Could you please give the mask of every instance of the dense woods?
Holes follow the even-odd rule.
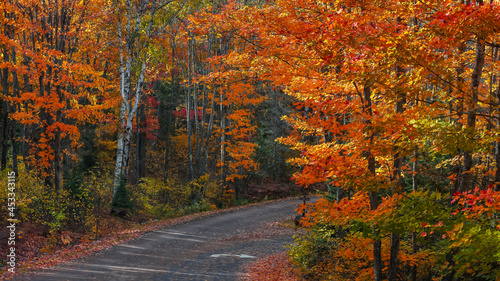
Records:
[[[230,206],[247,191],[251,181],[267,179],[286,182],[290,177],[299,187],[326,186],[328,192],[311,208],[304,224],[310,231],[288,250],[291,258],[305,276],[322,280],[498,280],[500,276],[500,191],[500,2],[492,0],[372,0],[368,1],[279,0],[273,1],[107,0],[11,0],[0,2],[1,136],[0,164],[4,183],[10,170],[16,172],[18,184],[16,214],[22,222],[42,225],[47,235],[58,238],[62,230],[99,233],[98,221],[109,214],[150,218],[174,216],[179,210],[199,211]],[[10,211],[4,203],[0,209],[3,218]],[[2,189],[0,195],[6,199],[8,190]]]

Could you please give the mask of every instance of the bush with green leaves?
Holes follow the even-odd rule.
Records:
[[[178,181],[172,180],[165,182],[155,178],[143,178],[137,186],[131,186],[130,188],[137,212],[147,217],[159,218],[170,217],[216,209],[216,204],[227,206],[230,204],[225,202],[224,191],[215,181],[211,180],[207,174],[190,183],[183,183]],[[230,198],[230,203],[235,198]]]

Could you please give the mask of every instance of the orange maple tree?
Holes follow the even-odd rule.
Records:
[[[22,141],[27,144],[24,160],[38,168],[48,186],[54,186],[56,191],[61,189],[63,157],[71,157],[80,145],[80,126],[86,123],[93,123],[102,118],[104,110],[114,105],[109,102],[109,82],[105,77],[106,68],[105,57],[98,57],[103,51],[99,42],[100,33],[96,28],[96,19],[104,12],[99,8],[104,2],[92,1],[47,1],[42,3],[37,1],[9,1],[2,4],[3,25],[6,36],[2,37],[4,46],[3,65],[8,74],[9,83],[12,87],[4,86],[4,97],[11,105],[11,117],[22,125],[23,130]]]
[[[302,0],[298,1],[278,1],[262,6],[246,6],[232,1],[216,15],[211,14],[208,27],[216,26],[219,33],[233,32],[237,46],[222,59],[230,67],[222,75],[245,75],[280,87],[297,101],[297,113],[284,117],[294,127],[294,134],[281,140],[301,154],[289,161],[302,169],[293,176],[297,183],[306,186],[325,182],[331,187],[327,197],[341,205],[319,203],[311,216],[311,224],[320,227],[325,223],[333,227],[327,232],[336,237],[345,235],[370,239],[372,245],[370,266],[375,280],[395,280],[403,274],[416,277],[426,265],[422,261],[430,249],[425,241],[429,235],[453,230],[455,223],[444,218],[452,212],[441,212],[437,206],[452,208],[451,196],[477,188],[481,190],[498,183],[498,128],[497,124],[499,83],[498,78],[498,3],[478,1],[333,1]],[[469,253],[471,245],[462,247],[455,243],[444,255],[434,251],[434,258],[443,260],[447,266],[430,273],[447,278],[455,276],[497,275],[472,262]],[[488,236],[498,222],[494,222],[492,228],[475,219],[474,224],[481,225],[480,235]],[[419,214],[424,206],[429,206],[429,212],[436,212],[433,220]],[[438,182],[432,182],[430,169],[440,169]],[[423,231],[422,225],[439,225],[432,232]],[[412,215],[419,218],[411,227],[406,226]],[[448,243],[447,234],[439,239],[442,244]],[[496,262],[484,259],[490,267]]]

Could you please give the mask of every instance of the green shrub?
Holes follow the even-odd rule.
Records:
[[[332,256],[332,253],[336,251],[337,246],[337,242],[333,235],[334,231],[324,232],[314,231],[308,231],[308,233],[302,237],[296,237],[295,239],[296,243],[288,247],[289,251],[289,255],[294,263],[298,265],[305,273],[310,276],[321,277],[323,270],[317,270],[323,268],[325,264],[329,263],[328,259]]]
[[[209,176],[205,175],[196,180],[191,183],[183,183],[172,180],[165,182],[161,180],[153,178],[143,178],[139,184],[134,187],[130,187],[137,211],[142,215],[152,218],[167,218],[175,216],[184,215],[216,209],[216,204],[227,206],[231,204],[233,198],[214,181],[210,180]]]
[[[133,209],[133,203],[130,197],[129,192],[126,185],[126,180],[123,178],[121,178],[116,193],[112,201],[111,208],[111,213],[120,217],[125,217],[128,213],[129,211]]]

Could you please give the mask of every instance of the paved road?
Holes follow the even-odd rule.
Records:
[[[301,202],[297,200],[289,200],[283,202],[251,207],[238,211],[227,213],[148,233],[135,240],[116,246],[80,260],[66,263],[54,268],[36,274],[20,275],[14,280],[39,280],[43,281],[72,280],[210,280],[236,280],[245,275],[245,266],[261,257],[284,251],[283,246],[293,242],[292,236],[278,234],[264,238],[251,238],[242,234],[258,231],[259,227],[268,222],[287,217],[293,217],[295,206]]]

